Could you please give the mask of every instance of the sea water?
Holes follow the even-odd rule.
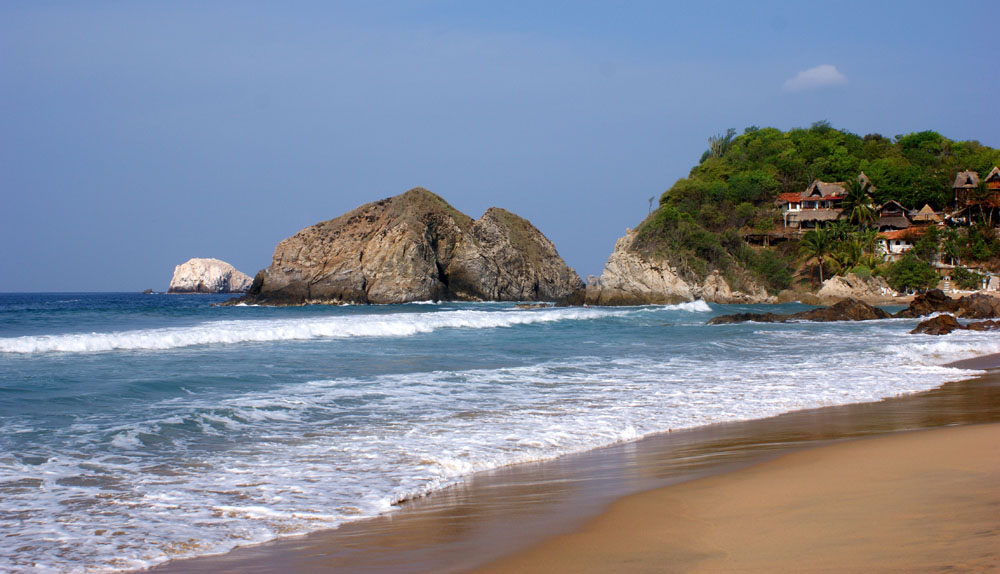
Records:
[[[384,306],[218,307],[221,296],[112,294],[0,294],[0,572],[111,572],[146,567],[174,558],[224,552],[234,547],[327,528],[393,511],[395,504],[451,485],[478,471],[578,452],[673,429],[768,416],[797,409],[866,401],[929,389],[970,373],[940,366],[948,361],[1000,351],[996,336],[961,331],[944,338],[907,334],[917,321],[895,319],[858,323],[705,325],[715,315],[766,309],[692,302],[672,306],[518,309],[511,303],[433,303]],[[788,312],[806,308],[793,304],[765,310]]]

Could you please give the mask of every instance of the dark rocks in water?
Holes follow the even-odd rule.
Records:
[[[964,328],[953,315],[943,314],[921,322],[918,326],[909,332],[912,334],[918,334],[941,335],[949,333],[957,329]]]
[[[918,295],[913,299],[908,308],[900,311],[894,315],[897,318],[915,318],[941,312],[944,313],[954,313],[957,308],[957,300],[950,298],[941,289],[932,289]]]
[[[551,307],[550,303],[521,303],[515,305],[515,308],[522,309],[542,309]]]
[[[311,226],[278,243],[270,266],[257,274],[246,296],[232,302],[280,305],[359,303],[399,303],[430,300],[553,301],[582,300],[584,284],[575,272],[565,264],[552,243],[528,221],[497,207],[489,208],[479,220],[474,220],[426,189],[414,188],[400,195],[362,206],[337,218]]]
[[[780,323],[788,321],[793,316],[789,314],[761,313],[738,313],[736,314],[724,315],[710,319],[707,324],[711,325],[730,324],[750,322],[767,323]]]
[[[989,320],[970,323],[966,325],[960,324],[954,316],[946,314],[942,314],[922,322],[909,333],[914,334],[943,335],[958,330],[987,331],[1000,329],[1000,321]]]
[[[152,294],[154,293],[153,289],[149,288],[148,288],[143,291],[143,294]]]
[[[864,321],[891,318],[890,314],[884,310],[854,299],[845,299],[829,307],[819,308],[807,311],[789,314],[761,313],[742,313],[717,317],[708,321],[708,325],[730,324],[748,322],[775,323],[783,323],[795,321],[830,322],[835,321]]]
[[[916,296],[908,308],[896,313],[895,318],[915,318],[938,313],[949,313],[961,317],[979,319],[988,319],[1000,317],[1000,298],[980,293],[976,293],[956,299],[950,298],[939,289],[933,289]]]

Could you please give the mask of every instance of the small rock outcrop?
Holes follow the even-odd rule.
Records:
[[[551,242],[528,221],[500,208],[489,208],[478,221],[458,211],[441,198],[422,188],[414,188],[400,195],[362,206],[337,218],[306,228],[277,244],[271,265],[258,273],[248,294],[238,301],[276,305],[292,305],[316,303],[399,303],[429,300],[465,300],[582,302],[584,285],[576,273],[564,263]]]
[[[239,271],[228,263],[217,259],[210,259],[193,258],[182,264],[175,267],[174,273],[169,285],[168,293],[219,293],[226,294],[245,293],[250,287],[253,281],[249,276]]]
[[[921,322],[909,333],[914,334],[943,335],[948,334],[956,330],[962,330],[985,331],[1000,329],[1000,322],[991,320],[970,323],[965,325],[960,324],[954,316],[946,314],[942,314]]]
[[[842,276],[834,276],[824,282],[821,288],[816,294],[818,300],[823,302],[832,301],[837,301],[848,298],[857,299],[867,302],[889,302],[899,294],[887,284],[884,278],[872,276],[868,277],[862,277],[852,273]]]
[[[648,255],[635,247],[638,231],[628,230],[626,235],[618,239],[598,281],[588,281],[586,300],[588,304],[605,305],[673,304],[701,299],[715,303],[764,303],[772,300],[763,288],[756,286],[748,293],[733,289],[717,271],[709,274],[702,280],[685,279],[666,259]]]
[[[882,309],[854,299],[846,299],[828,307],[823,307],[803,312],[788,314],[762,313],[764,314],[746,313],[719,316],[709,320],[707,324],[712,325],[728,324],[748,322],[773,323],[781,323],[797,321],[827,322],[838,321],[864,321],[891,318],[890,314]]]
[[[1000,317],[1000,298],[980,293],[976,293],[955,299],[949,297],[939,289],[933,289],[919,295],[914,298],[908,308],[896,313],[895,318],[915,318],[937,313],[950,313],[960,317],[976,319],[987,319]]]

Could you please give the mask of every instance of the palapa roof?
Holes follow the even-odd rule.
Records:
[[[895,211],[901,213],[906,214],[908,210],[904,206],[898,202],[894,200],[890,200],[878,207],[879,213],[884,212],[888,208],[890,209],[895,208]]]
[[[802,200],[819,197],[825,199],[840,199],[846,196],[846,190],[843,182],[824,182],[818,179],[813,181],[801,195]]]
[[[835,209],[810,209],[795,213],[794,221],[832,221],[838,219],[841,214],[841,210]]]
[[[885,228],[906,229],[910,226],[910,222],[906,217],[900,216],[892,216],[888,217],[880,217],[878,224],[878,228]]]
[[[963,171],[957,173],[953,186],[954,189],[972,189],[978,187],[980,179],[978,173],[974,171]]]
[[[984,181],[989,181],[995,178],[1000,179],[1000,167],[994,166],[985,178]]]
[[[867,175],[862,171],[859,175],[858,178],[859,183],[863,186],[868,185],[869,187],[869,191],[873,191],[877,188],[871,184],[871,181]]]
[[[927,222],[940,223],[944,220],[926,203],[925,206],[914,215],[912,217],[913,222]]]

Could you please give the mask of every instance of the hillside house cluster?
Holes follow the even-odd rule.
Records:
[[[1000,212],[1000,167],[994,166],[981,181],[979,173],[972,171],[961,171],[956,174],[953,185],[954,202],[950,210],[936,212],[927,204],[918,210],[909,209],[892,199],[880,206],[874,206],[881,250],[887,260],[898,260],[919,240],[929,226],[952,226],[967,225],[984,214]],[[780,194],[775,203],[781,212],[780,228],[765,235],[746,236],[748,240],[765,240],[785,239],[801,236],[805,231],[825,226],[834,221],[846,218],[844,202],[848,195],[846,183],[815,180],[800,192]],[[871,190],[875,189],[867,175],[863,172],[858,175],[858,182]],[[938,265],[944,276],[952,266],[943,263]],[[1000,216],[993,220],[1000,223]]]
[[[908,209],[893,199],[876,207],[877,223],[884,252],[889,259],[897,259],[910,248],[923,233],[923,229],[931,225],[943,226],[968,224],[975,212],[986,210],[1000,210],[1000,168],[994,166],[984,179],[981,187],[979,174],[973,171],[964,171],[957,173],[953,184],[954,206],[950,212],[935,212],[928,204],[917,210]],[[801,192],[781,194],[776,201],[782,215],[781,228],[773,236],[778,237],[797,236],[807,230],[825,226],[831,222],[845,218],[843,203],[847,196],[847,185],[843,182],[827,182],[815,180]],[[867,175],[863,171],[858,177],[858,182],[874,190]]]

